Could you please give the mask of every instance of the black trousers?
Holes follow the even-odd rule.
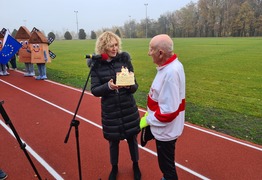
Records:
[[[16,68],[17,68],[16,62],[16,58],[12,58],[10,61],[11,67],[15,69]]]
[[[156,144],[158,157],[158,162],[161,172],[162,170],[163,175],[166,180],[177,180],[178,178],[175,165],[175,152],[176,138],[175,140],[169,141],[163,142],[165,141],[160,141],[156,140]]]
[[[13,69],[17,68],[16,61],[16,56],[13,56],[9,62],[10,62],[11,66]],[[9,70],[9,64],[7,63],[6,65]]]
[[[138,146],[137,139],[137,135],[131,137],[127,139],[126,139],[129,147],[130,157],[131,155],[131,160],[134,162],[138,162],[139,158]],[[116,165],[118,164],[119,152],[119,146],[120,140],[117,140],[113,141],[109,141],[110,149],[110,161],[112,165]]]

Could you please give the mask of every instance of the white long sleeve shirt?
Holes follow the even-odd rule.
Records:
[[[148,114],[147,118],[147,122],[150,126],[152,133],[157,140],[164,141],[170,141],[178,138],[182,133],[184,127],[185,117],[185,75],[183,66],[176,56],[174,55],[162,66],[157,67],[157,73],[151,86],[150,91],[148,96],[147,107]]]

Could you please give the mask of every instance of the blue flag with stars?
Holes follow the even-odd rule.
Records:
[[[19,42],[10,35],[8,33],[8,36],[1,51],[0,52],[0,63],[2,64],[6,64],[17,52],[22,46]]]

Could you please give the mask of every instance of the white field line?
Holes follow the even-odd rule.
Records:
[[[69,114],[74,115],[74,113],[61,107],[50,102],[40,97],[33,94],[18,87],[14,85],[0,79],[0,81],[1,81],[6,84],[27,94],[48,104]],[[176,166],[186,171],[191,174],[204,180],[208,180],[210,179],[206,177],[184,166],[178,163],[176,163]],[[51,167],[45,162],[46,161],[42,162],[43,159],[41,157],[41,159],[36,156],[35,158],[44,166],[47,170],[48,171],[55,177],[55,175],[58,173],[54,174],[52,174],[53,172],[54,171],[49,171]],[[75,116],[82,120],[87,122],[101,129],[102,129],[102,126],[99,125],[81,116],[77,115]],[[146,151],[155,156],[157,156],[157,153],[147,148],[143,147],[139,145],[139,149],[140,148]],[[34,151],[32,152],[28,150],[33,156],[35,155]],[[2,122],[1,124],[3,124]]]

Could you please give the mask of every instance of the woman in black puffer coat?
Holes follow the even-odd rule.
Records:
[[[112,170],[109,176],[110,180],[116,179],[118,171],[118,164],[119,146],[120,140],[127,139],[132,162],[133,160],[134,179],[141,180],[141,175],[138,164],[139,155],[138,150],[137,135],[140,131],[139,122],[140,122],[140,118],[137,106],[133,95],[136,91],[138,87],[136,80],[134,85],[123,87],[118,86],[115,84],[116,80],[116,73],[121,71],[121,67],[126,67],[130,72],[134,72],[129,54],[125,52],[121,52],[121,39],[116,34],[107,31],[100,35],[96,43],[96,54],[107,54],[109,58],[106,60],[96,60],[95,62],[91,62],[92,66],[91,73],[91,91],[94,96],[101,97],[102,119],[103,134],[105,139],[109,140],[110,148],[110,161],[112,165]]]

